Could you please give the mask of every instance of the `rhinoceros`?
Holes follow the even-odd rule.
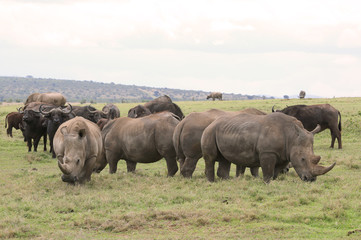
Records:
[[[242,113],[235,116],[218,118],[204,130],[201,140],[201,146],[205,163],[205,170],[207,178],[210,182],[214,181],[214,164],[217,158],[226,167],[232,163],[247,167],[261,167],[263,174],[263,179],[265,183],[269,183],[271,178],[275,179],[281,170],[282,170],[291,162],[299,177],[304,181],[315,181],[317,176],[324,174],[331,170],[335,165],[335,163],[328,167],[317,165],[321,158],[313,153],[313,135],[321,129],[318,125],[311,133],[303,127],[302,123],[295,118],[281,113],[274,113],[267,115],[254,115]]]
[[[95,171],[100,172],[105,167],[107,163],[104,155],[102,138],[100,129],[96,124],[82,117],[76,117],[61,124],[55,134],[53,141],[53,146],[55,154],[58,159],[58,165],[63,174],[62,179],[64,182],[77,183],[83,183],[86,181],[90,181],[92,172]]]
[[[162,112],[142,117],[144,118],[135,118],[123,117],[112,120],[103,128],[102,133],[106,158],[109,164],[109,172],[114,174],[117,170],[117,164],[120,159],[124,159],[126,162],[128,172],[134,172],[137,163],[150,163],[158,161],[164,157],[166,161],[168,170],[168,176],[173,176],[178,170],[176,155],[172,141],[172,138],[174,129],[179,122],[176,115],[169,112]]]
[[[180,164],[180,170],[181,174],[185,177],[192,177],[193,172],[195,171],[196,165],[198,161],[202,156],[201,143],[201,139],[204,129],[216,119],[221,116],[234,115],[244,112],[252,114],[265,115],[266,113],[253,108],[249,108],[240,111],[230,112],[216,109],[212,109],[204,112],[195,112],[190,114],[184,119],[179,123],[175,129],[173,136],[173,142],[177,154],[177,158]],[[220,168],[216,175],[223,178],[229,178],[229,171],[220,171],[224,169]],[[245,168],[241,166],[237,166],[236,177],[245,172]],[[258,167],[253,169],[252,167],[251,172],[253,176],[258,176]]]

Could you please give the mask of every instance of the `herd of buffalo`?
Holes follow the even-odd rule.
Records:
[[[169,177],[175,175],[179,165],[181,176],[191,178],[199,159],[203,157],[205,161],[205,175],[210,182],[215,180],[215,162],[218,162],[217,176],[221,178],[229,178],[231,162],[236,165],[236,176],[244,174],[245,168],[249,167],[252,175],[257,177],[260,166],[263,174],[263,180],[267,183],[292,166],[303,181],[315,181],[317,176],[327,173],[334,167],[335,163],[328,167],[318,165],[321,158],[313,153],[313,135],[326,129],[330,129],[332,139],[331,144],[332,149],[337,138],[338,148],[342,148],[341,135],[341,113],[329,104],[290,106],[282,110],[273,110],[268,114],[253,108],[232,112],[214,109],[203,112],[194,112],[185,117],[179,106],[165,95],[141,105],[136,106],[128,111],[128,117],[120,117],[119,109],[113,104],[106,104],[101,111],[91,106],[71,106],[61,93],[34,93],[28,97],[24,106],[8,114],[5,121],[8,136],[12,136],[12,128],[21,130],[30,152],[33,147],[36,152],[39,141],[43,136],[45,152],[47,137],[49,137],[50,148],[53,158],[57,158],[63,181],[71,183],[83,183],[90,180],[92,172],[100,172],[109,164],[109,173],[116,173],[119,159],[125,160],[128,172],[135,171],[137,163],[151,163],[165,158]]]

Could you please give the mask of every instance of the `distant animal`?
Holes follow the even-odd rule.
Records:
[[[112,120],[103,128],[102,133],[106,158],[109,164],[109,172],[114,174],[117,170],[117,164],[120,159],[124,159],[126,162],[128,172],[134,172],[136,168],[136,163],[150,163],[155,162],[163,158],[166,160],[168,172],[168,176],[173,176],[178,170],[176,155],[172,141],[173,131],[179,121],[173,113],[167,112],[162,112],[139,118],[132,119],[134,118],[123,117]]]
[[[302,123],[295,118],[281,113],[276,113],[265,115],[254,115],[242,113],[234,116],[221,117],[212,122],[204,131],[201,140],[201,146],[205,163],[205,170],[207,178],[210,182],[214,181],[214,164],[217,159],[222,162],[222,167],[226,168],[232,163],[246,167],[261,167],[263,174],[263,181],[268,184],[272,178],[275,179],[278,175],[290,162],[300,178],[304,181],[315,181],[318,176],[326,173],[334,167],[335,163],[328,167],[317,165],[322,157],[314,155],[313,148],[313,135],[321,129],[318,125],[311,133],[304,128]]]
[[[92,106],[88,105],[89,106],[72,106],[73,110],[72,111],[75,116],[80,116],[84,118],[93,122],[94,123],[98,122],[97,121],[95,118],[95,113],[97,113],[101,112]]]
[[[180,164],[180,173],[185,177],[191,177],[196,167],[198,160],[202,157],[201,142],[202,133],[206,127],[219,117],[223,116],[234,115],[244,112],[252,114],[261,115],[267,114],[254,108],[249,108],[240,111],[228,112],[216,109],[212,109],[204,112],[195,112],[191,113],[182,120],[176,127],[173,136],[173,141],[174,145],[177,155],[177,159]],[[221,168],[218,169],[217,176],[224,178],[229,178],[229,168],[228,172]],[[246,167],[237,166],[236,176],[243,175]],[[258,167],[250,169],[253,176],[258,176]]]
[[[26,105],[32,102],[41,102],[55,105],[56,106],[64,106],[66,102],[66,98],[60,93],[54,92],[50,92],[48,93],[34,93],[29,96],[26,101],[25,104]]]
[[[20,129],[21,131],[25,130],[21,128],[22,118],[23,118],[23,114],[18,112],[12,112],[8,114],[7,115],[5,119],[5,128],[7,128],[7,136],[13,137],[12,132],[12,128],[15,128],[16,130]]]
[[[214,92],[210,93],[207,97],[207,100],[211,98],[212,98],[213,101],[216,99],[222,100],[222,93],[218,92]]]
[[[309,131],[313,129],[319,124],[321,127],[321,131],[326,129],[330,129],[332,139],[330,148],[334,148],[335,138],[338,142],[338,148],[340,149],[342,148],[341,133],[341,113],[336,109],[329,104],[319,104],[317,105],[295,105],[287,107],[282,110],[276,110],[276,112],[281,112],[288,115],[295,117],[302,122],[303,126]],[[272,112],[275,112],[273,105]],[[339,120],[337,119],[339,115]]]
[[[31,103],[22,108],[19,109],[19,112],[23,114],[22,122],[23,120],[22,126],[24,126],[24,136],[27,142],[28,150],[30,152],[32,148],[32,145],[34,145],[34,152],[38,151],[37,150],[38,144],[42,136],[43,137],[44,143],[44,151],[48,150],[46,149],[47,134],[47,126],[46,119],[40,114],[39,108],[42,104],[44,108],[52,108],[56,106],[37,102],[35,103]]]
[[[113,104],[109,103],[103,107],[101,111],[99,110],[90,110],[88,107],[89,112],[93,114],[94,121],[97,123],[101,118],[112,119],[120,117],[120,112],[118,108],[118,107]]]
[[[55,158],[56,157],[55,153],[53,149],[53,139],[56,132],[60,125],[74,117],[74,115],[70,113],[72,112],[72,108],[71,103],[70,105],[69,102],[67,107],[55,107],[51,109],[47,110],[43,110],[42,108],[43,104],[39,107],[39,111],[47,120],[47,133],[49,138],[50,146],[50,152],[52,153],[52,157]]]
[[[58,166],[63,173],[62,178],[63,182],[76,183],[83,183],[91,180],[91,174],[95,171],[100,172],[107,164],[104,157],[103,146],[100,129],[92,122],[81,117],[76,117],[61,124],[55,134],[53,143],[54,145],[54,151],[58,160]]]
[[[173,103],[169,96],[165,95],[160,97],[159,97],[148,102],[143,105],[139,105],[130,109],[128,112],[128,117],[133,118],[137,118],[146,116],[155,113],[164,111],[168,111],[173,113],[178,116],[180,120],[184,118],[184,115],[180,108],[177,104]]]
[[[301,90],[299,94],[299,98],[302,99],[304,99],[306,95],[306,92],[302,90]]]

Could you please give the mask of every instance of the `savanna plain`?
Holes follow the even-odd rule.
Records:
[[[27,148],[20,131],[13,130],[14,138],[7,137],[4,123],[5,115],[22,105],[0,105],[1,128],[0,135],[0,239],[7,239],[253,239],[361,239],[361,98],[334,98],[330,99],[297,99],[285,100],[277,99],[269,100],[176,102],[186,115],[192,112],[199,112],[214,108],[234,111],[252,107],[270,113],[273,105],[279,110],[287,105],[329,103],[342,113],[342,133],[343,149],[330,149],[331,137],[328,129],[314,136],[314,153],[321,156],[320,164],[326,166],[336,162],[334,169],[311,183],[303,182],[293,169],[266,185],[261,178],[253,178],[248,169],[243,177],[236,178],[234,164],[231,169],[231,178],[227,180],[216,179],[214,183],[208,182],[204,174],[204,160],[200,159],[192,179],[185,179],[178,173],[173,177],[167,177],[166,163],[164,159],[152,164],[138,164],[136,173],[127,173],[125,162],[121,160],[118,164],[118,172],[110,175],[107,166],[101,173],[92,175],[92,180],[84,185],[70,185],[61,181],[61,174],[56,161],[49,152],[43,152],[42,139],[36,152],[27,153]],[[128,109],[137,104],[118,103],[122,116],[126,116]],[[103,108],[104,104],[92,104],[99,109]]]

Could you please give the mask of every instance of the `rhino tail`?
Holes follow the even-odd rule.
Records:
[[[180,122],[175,129],[173,135],[173,143],[176,153],[177,158],[178,160],[181,153],[182,155],[182,150],[180,146],[181,146],[181,135],[183,128],[184,125],[183,122]]]
[[[341,132],[342,127],[341,126],[341,114],[338,110],[338,114],[340,118],[339,120],[338,127]]]

